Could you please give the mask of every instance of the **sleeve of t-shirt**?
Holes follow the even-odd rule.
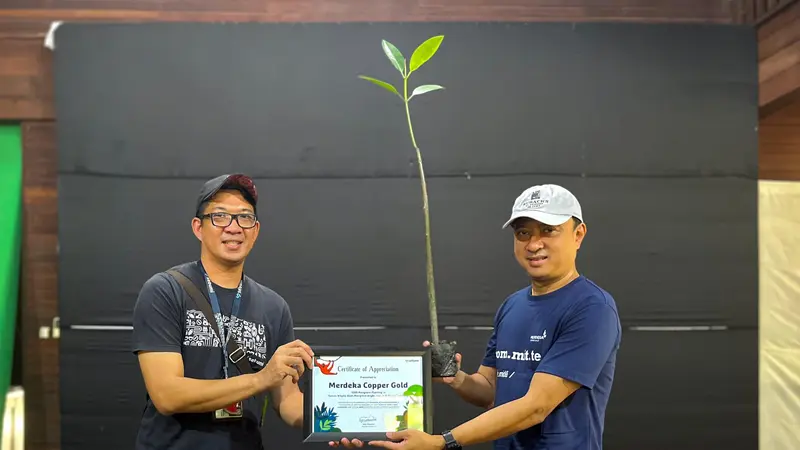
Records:
[[[289,306],[284,301],[283,304],[280,324],[278,331],[277,340],[273,350],[274,352],[279,347],[295,340],[293,320]]]
[[[493,329],[487,344],[484,356],[481,365],[492,368],[496,368],[496,347],[497,331],[500,318],[507,303],[507,299],[498,309],[495,315],[493,323]]]
[[[145,282],[140,292],[134,307],[133,316],[132,351],[136,353],[143,351],[174,352],[181,352],[183,329],[183,310],[174,290],[164,274],[157,274]]]
[[[591,389],[617,343],[619,335],[618,317],[614,309],[608,304],[597,302],[577,310],[565,323],[559,335],[538,366],[537,371],[547,373],[573,381]]]
[[[496,368],[496,326],[495,326],[489,339],[486,348],[484,357],[482,361],[481,365],[492,368]]]

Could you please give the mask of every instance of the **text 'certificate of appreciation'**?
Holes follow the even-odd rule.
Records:
[[[406,429],[424,430],[423,356],[324,356],[315,357],[312,379],[313,432],[354,433],[363,433],[395,431]]]

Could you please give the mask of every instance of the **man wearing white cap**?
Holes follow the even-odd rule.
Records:
[[[455,449],[493,440],[495,450],[601,450],[605,413],[613,382],[617,352],[621,339],[621,327],[615,302],[610,294],[577,272],[576,255],[586,234],[580,203],[568,190],[556,185],[539,185],[525,190],[515,201],[510,219],[503,225],[514,230],[514,255],[531,280],[531,284],[510,295],[501,305],[494,318],[494,330],[478,373],[468,374],[460,370],[455,377],[440,380],[451,386],[464,400],[489,410],[479,416],[449,431],[436,435],[410,430],[386,434],[389,440],[402,442],[372,441],[370,445],[393,449],[414,450]]]

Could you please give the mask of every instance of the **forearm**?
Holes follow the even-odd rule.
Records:
[[[479,407],[490,408],[494,401],[494,387],[484,376],[479,373],[475,373],[470,375],[460,370],[454,382],[451,386],[461,398],[469,403]]]
[[[303,392],[297,391],[282,400],[279,406],[279,415],[284,422],[290,426],[297,428],[302,428],[304,419],[303,406]]]
[[[161,392],[151,396],[157,408],[162,414],[169,415],[179,413],[196,413],[213,411],[227,406],[256,394],[263,390],[260,386],[255,374],[247,374],[226,379],[214,380],[209,380],[180,377],[172,377],[169,381],[162,384]]]
[[[451,430],[454,438],[463,446],[473,445],[498,439],[531,427],[543,421],[546,416],[544,408],[536,406],[530,398],[524,397],[491,409],[471,420]]]

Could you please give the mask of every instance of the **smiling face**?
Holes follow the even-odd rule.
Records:
[[[210,201],[206,203],[201,213],[202,218],[193,218],[192,225],[193,231],[197,239],[201,241],[202,254],[209,255],[222,265],[231,266],[242,264],[252,248],[258,236],[260,224],[256,219],[253,207],[238,190],[220,190]]]
[[[512,225],[514,232],[514,252],[516,260],[528,274],[534,282],[544,284],[557,281],[572,274],[576,269],[576,256],[586,232],[586,226],[582,223],[576,226],[576,222],[573,218],[560,225],[552,226],[527,218],[521,218],[514,221]]]

